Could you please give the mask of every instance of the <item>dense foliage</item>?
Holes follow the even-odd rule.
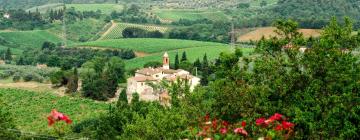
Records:
[[[103,58],[97,57],[86,63],[83,66],[86,70],[82,76],[82,96],[97,100],[107,100],[108,98],[112,98],[114,97],[116,92],[117,92],[118,86],[119,83],[125,80],[125,66],[123,61],[119,58],[115,57],[107,58]]]
[[[3,98],[0,94],[0,139],[13,139],[17,138],[16,129],[15,130],[14,118],[13,120],[12,115],[9,110],[7,105],[2,101],[3,99]]]
[[[146,103],[138,101],[138,95],[134,94],[133,99],[129,105],[120,102],[115,108],[110,109],[109,114],[100,118],[77,131],[86,134],[92,134],[91,137],[96,138],[106,135],[107,138],[135,138],[144,139],[155,138],[159,139],[164,138],[180,139],[185,138],[226,137],[237,137],[239,133],[244,138],[257,138],[261,137],[272,138],[319,139],[325,138],[356,139],[360,137],[357,132],[359,128],[359,82],[360,78],[357,74],[360,70],[358,65],[357,48],[359,44],[359,36],[351,36],[352,26],[348,19],[345,25],[340,25],[334,20],[327,26],[319,39],[307,41],[308,48],[303,53],[298,49],[304,42],[303,36],[296,31],[297,25],[294,21],[280,21],[276,23],[281,38],[273,38],[259,42],[257,51],[258,55],[249,57],[243,56],[241,51],[237,50],[233,53],[222,53],[215,63],[208,63],[209,67],[215,71],[210,76],[208,86],[198,88],[193,92],[186,91],[186,83],[178,81],[162,88],[167,88],[171,96],[171,108],[161,107],[152,103]],[[229,128],[234,128],[234,134],[226,133],[224,129],[216,129],[204,137],[202,131],[204,122],[199,122],[197,118],[203,118],[207,113],[209,117],[233,124]],[[256,126],[247,125],[241,122],[256,122]],[[94,125],[103,128],[95,129]],[[268,115],[269,119],[261,118]],[[210,123],[215,125],[217,121]]]
[[[17,65],[25,65],[46,64],[52,67],[60,67],[65,70],[69,69],[73,67],[79,67],[86,62],[96,57],[118,57],[124,59],[131,59],[135,57],[134,51],[128,49],[120,50],[101,50],[97,49],[75,48],[67,48],[57,47],[54,43],[44,42],[42,49],[34,49],[26,51],[21,55],[17,61]],[[32,55],[36,53],[38,55]]]
[[[250,27],[269,26],[274,21],[278,19],[292,19],[299,22],[300,27],[305,28],[322,28],[328,24],[330,16],[334,16],[340,19],[346,16],[356,19],[355,26],[359,28],[359,22],[356,21],[360,18],[358,14],[360,11],[359,7],[360,3],[355,0],[334,0],[330,1],[312,0],[279,0],[276,5],[267,7],[259,8],[251,8],[243,10],[242,11],[238,9],[232,12],[237,16],[237,25],[240,27]],[[245,14],[238,15],[239,11]]]

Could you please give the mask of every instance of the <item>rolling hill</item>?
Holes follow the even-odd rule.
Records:
[[[143,52],[148,53],[154,53],[173,50],[188,48],[198,47],[211,46],[227,46],[226,44],[198,41],[187,40],[169,39],[165,39],[143,38],[132,38],[130,39],[121,39],[103,40],[76,44],[73,46],[78,47],[96,47],[101,48],[122,49],[132,49],[135,51]]]
[[[167,31],[168,29],[168,27],[152,25],[133,24],[129,23],[121,23],[113,22],[112,25],[113,26],[109,28],[107,32],[104,33],[100,39],[100,40],[111,39],[117,39],[122,38],[122,32],[125,28],[130,27],[134,27],[143,29],[149,31],[155,31],[157,30],[163,33]]]
[[[217,58],[221,52],[230,52],[233,50],[229,47],[231,46],[227,46],[223,45],[225,46],[210,46],[196,47],[181,49],[174,50],[168,51],[169,57],[170,55],[170,63],[174,63],[176,53],[178,53],[181,57],[181,54],[185,51],[187,55],[188,61],[193,62],[198,58],[201,60],[204,55],[205,54],[206,54],[209,60],[213,60]],[[143,57],[139,57],[129,60],[128,59],[125,63],[126,65],[126,69],[129,70],[135,69],[143,67],[146,63],[155,61],[160,62],[162,62],[162,57],[164,52],[160,52],[162,53],[156,53]],[[242,48],[243,53],[246,55],[250,54],[253,50],[252,48]]]
[[[138,38],[133,38],[131,39],[121,39],[105,40],[76,44],[72,47],[88,47],[93,48],[124,49],[132,49],[138,53],[142,53],[142,56],[126,61],[126,69],[129,70],[137,68],[141,68],[145,63],[153,61],[157,61],[161,62],[163,53],[168,52],[170,56],[171,60],[173,60],[176,53],[180,54],[185,51],[187,54],[188,59],[192,62],[198,58],[202,58],[205,53],[206,53],[209,59],[212,60],[218,57],[221,52],[229,52],[232,50],[229,45],[220,43],[208,42],[197,41],[189,40],[165,39]],[[250,48],[243,48],[244,54],[249,54],[254,49]]]
[[[62,42],[62,39],[54,34],[51,33],[47,31],[39,30],[34,30],[32,31],[9,31],[1,32],[0,30],[0,36],[8,42],[9,42],[19,47],[19,48],[34,47],[38,47],[38,48],[42,46],[43,42],[48,41],[50,41],[56,43]]]

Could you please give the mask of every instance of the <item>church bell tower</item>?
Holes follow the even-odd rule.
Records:
[[[169,64],[170,64],[169,57],[168,53],[166,51],[165,54],[163,56],[163,69],[170,69]]]

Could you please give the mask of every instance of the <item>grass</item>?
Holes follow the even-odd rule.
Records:
[[[17,45],[22,48],[25,47],[38,47],[38,48],[42,46],[43,42],[48,41],[50,41],[56,43],[62,42],[62,39],[54,34],[51,33],[46,31],[40,30],[35,30],[33,31],[18,31],[4,32],[0,32],[0,36],[2,37],[7,41]]]
[[[183,9],[156,9],[158,10],[154,10],[153,12],[162,19],[174,21],[176,21],[180,19],[186,19],[193,20],[202,19],[206,18],[212,20],[221,20],[228,19],[228,18],[224,13],[223,11],[204,10]]]
[[[46,118],[52,109],[57,109],[57,110],[66,114],[73,120],[73,124],[79,123],[81,121],[88,119],[93,118],[106,111],[108,107],[108,105],[104,103],[97,103],[91,100],[78,98],[73,98],[66,96],[62,97],[56,96],[50,93],[41,93],[22,90],[12,89],[0,89],[0,96],[9,108],[12,114],[16,124],[17,128],[23,131],[41,133],[48,133],[52,130],[47,126],[47,120]]]
[[[110,29],[111,30],[100,39],[117,39],[122,38],[122,32],[125,28],[132,27],[140,28],[149,31],[155,31],[157,30],[163,33],[167,31],[168,29],[169,28],[160,26],[152,25],[143,25],[139,24],[121,23],[114,23],[115,25],[114,27]]]
[[[231,48],[228,46],[203,46],[205,47],[200,47],[188,48],[176,50],[169,51],[168,53],[170,57],[170,63],[174,63],[176,53],[179,53],[179,57],[181,57],[181,54],[185,51],[187,55],[187,57],[190,62],[194,62],[198,57],[201,61],[202,59],[205,53],[206,53],[209,60],[213,60],[218,57],[221,52],[231,52]],[[130,70],[138,68],[142,68],[145,63],[155,61],[162,62],[162,59],[163,53],[158,53],[148,56],[135,58],[130,60],[126,61],[126,70]],[[251,48],[244,48],[242,49],[245,55],[247,55],[253,51],[253,49]]]
[[[114,4],[66,4],[67,8],[69,8],[74,7],[76,11],[94,11],[101,10],[103,14],[109,14],[114,11],[120,11],[124,8],[123,7],[122,5]]]
[[[105,48],[126,49],[132,49],[135,51],[143,52],[148,53],[154,53],[172,50],[174,50],[186,48],[201,47],[208,46],[226,46],[225,44],[209,42],[195,41],[189,40],[167,39],[142,38],[134,38],[130,39],[122,39],[104,40],[91,42],[81,43],[76,45],[76,46],[81,47],[100,47]]]
[[[6,51],[9,47],[12,53],[13,54],[17,55],[22,54],[23,50],[22,50],[18,48],[11,47],[5,46],[0,45],[0,52],[5,51]]]

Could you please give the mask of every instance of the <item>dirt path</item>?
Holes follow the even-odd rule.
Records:
[[[108,34],[116,27],[117,23],[116,23],[112,20],[111,19],[111,24],[112,24],[110,28],[108,28],[108,30],[102,34],[100,38],[98,39],[101,40]]]

